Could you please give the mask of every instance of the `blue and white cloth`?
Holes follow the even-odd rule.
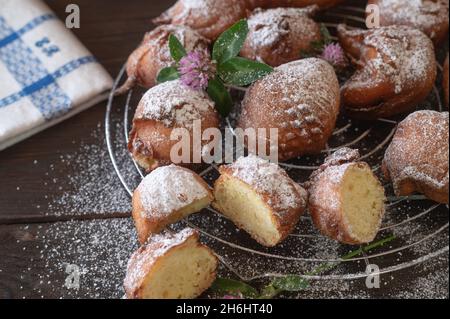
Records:
[[[30,136],[70,117],[105,99],[112,84],[112,80],[110,76],[92,55],[41,0],[0,0],[0,151]]]

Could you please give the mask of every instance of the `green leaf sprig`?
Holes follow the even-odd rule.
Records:
[[[226,85],[235,86],[247,86],[272,72],[273,68],[263,63],[243,58],[238,56],[247,37],[249,29],[247,20],[240,20],[221,35],[214,44],[212,52],[211,62],[215,67],[215,74],[212,75],[208,74],[208,81],[206,91],[210,97],[215,102],[218,112],[225,117],[232,111],[233,101]],[[183,80],[183,75],[180,71],[180,63],[184,58],[188,58],[189,54],[178,39],[172,34],[169,39],[169,45],[170,53],[176,64],[173,66],[162,69],[158,75],[157,79],[158,83],[162,83],[180,78]]]
[[[351,252],[341,258],[342,262],[329,263],[325,263],[303,276],[293,275],[273,278],[270,283],[259,291],[247,283],[229,279],[218,278],[211,288],[212,291],[219,294],[230,294],[251,299],[272,299],[281,293],[286,292],[298,292],[307,289],[310,285],[310,283],[304,276],[316,276],[332,270],[342,263],[346,261],[381,247],[395,240],[395,236],[393,235],[376,242],[375,242]]]

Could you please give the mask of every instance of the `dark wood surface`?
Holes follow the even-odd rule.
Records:
[[[103,128],[106,101],[68,120],[0,153],[0,298],[120,298],[123,293],[120,287],[128,256],[136,246],[133,227],[129,218],[129,199],[115,176],[105,148]],[[81,28],[73,31],[106,68],[113,77],[117,74],[130,52],[136,47],[145,32],[152,28],[151,19],[170,6],[173,1],[120,0],[70,0],[48,0],[47,2],[61,18],[65,19],[65,6],[70,3],[78,3],[81,9]],[[361,282],[356,282],[351,294],[338,285],[334,287],[318,284],[316,290],[308,291],[291,297],[311,298],[324,297],[397,297],[403,294],[407,297],[448,297],[448,253],[424,267],[414,268],[397,273],[390,281],[389,290],[367,291]],[[87,274],[83,278],[80,290],[73,290],[64,286],[66,263],[79,265]],[[410,273],[415,273],[424,278],[439,277],[434,281],[446,284],[428,288],[431,292],[416,291],[419,286],[422,291],[428,287],[414,284]],[[227,274],[222,268],[221,273]],[[113,238],[115,247],[111,244]]]

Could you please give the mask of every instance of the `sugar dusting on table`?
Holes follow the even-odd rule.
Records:
[[[47,199],[48,207],[44,207],[46,216],[80,216],[93,214],[98,215],[127,214],[130,212],[130,204],[129,199],[118,179],[112,166],[104,140],[103,132],[103,128],[100,124],[91,135],[100,142],[92,144],[81,143],[79,150],[74,153],[61,155],[54,163],[49,166],[46,177],[43,181],[43,187],[58,187],[59,197],[51,198]],[[134,170],[134,166],[130,168]]]

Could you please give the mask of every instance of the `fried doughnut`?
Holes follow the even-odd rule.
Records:
[[[277,165],[252,155],[237,160],[234,164],[220,167],[221,176],[216,182],[214,188],[215,199],[213,206],[238,226],[246,231],[259,243],[264,246],[271,247],[275,246],[287,237],[292,231],[305,210],[307,201],[307,193],[301,186],[296,183]]]
[[[188,228],[176,234],[167,233],[153,236],[147,244],[136,251],[129,260],[124,285],[127,299],[192,299],[199,296],[212,285],[216,277],[218,261],[213,252],[207,247],[200,243],[198,232]]]
[[[309,208],[313,222],[321,233],[342,243],[354,245],[368,243],[374,240],[380,228],[385,211],[385,203],[386,199],[384,189],[368,164],[363,162],[358,162],[360,157],[358,151],[344,148],[339,150],[325,160],[325,164],[320,167],[318,171],[314,172],[310,180],[306,185],[310,193]]]
[[[392,142],[386,151],[383,163],[383,171],[387,179],[393,182],[394,190],[397,196],[407,196],[416,192],[420,193],[437,202],[449,204],[449,112],[442,113],[433,111],[419,111],[412,114],[399,124],[397,131]]]
[[[394,26],[368,30],[350,29],[343,25],[338,25],[338,31],[339,39],[343,48],[356,62],[358,69],[342,88],[342,94],[343,104],[350,116],[371,120],[381,117],[387,117],[411,111],[426,98],[431,91],[435,82],[437,74],[437,67],[433,45],[430,39],[421,31],[404,26]]]
[[[299,8],[314,5],[316,5],[323,9],[329,8],[338,4],[345,0],[247,0],[250,9],[261,8],[266,8],[289,7],[295,7]]]
[[[129,57],[127,63],[127,69],[128,79],[124,85],[116,91],[119,94],[124,93],[137,84],[145,88],[149,89],[157,84],[157,77],[161,69],[173,65],[175,62],[171,56],[169,48],[169,36],[172,34],[178,38],[188,52],[195,50],[208,50],[209,41],[194,30],[185,26],[163,25],[146,34],[141,44]]]
[[[172,164],[171,155],[172,148],[180,142],[181,138],[175,140],[171,140],[171,136],[174,129],[184,128],[190,132],[191,136],[190,146],[193,146],[193,135],[194,121],[200,120],[202,132],[209,128],[218,128],[220,124],[220,119],[215,107],[214,102],[202,91],[192,89],[182,84],[179,80],[175,80],[158,85],[147,91],[141,100],[138,106],[134,117],[132,130],[129,139],[128,147],[133,157],[139,165],[148,171],[150,171],[160,166]],[[208,145],[211,141],[202,141],[201,147]],[[193,159],[194,147],[191,147],[191,159]]]
[[[210,205],[213,199],[212,193],[209,187],[199,175],[185,168],[173,165],[160,167],[145,177],[133,194],[132,205],[133,207],[132,214],[136,227],[139,239],[143,245],[152,234],[159,233],[169,225],[173,224],[192,214],[200,211]]]
[[[249,28],[249,33],[240,55],[252,60],[257,60],[275,67],[299,59],[302,52],[306,52],[310,51],[312,42],[319,42],[322,38],[319,24],[310,18],[318,8],[317,6],[302,9],[290,8],[282,8],[265,10],[257,9],[254,11],[248,20]]]
[[[447,53],[447,57],[444,64],[443,71],[443,86],[445,101],[448,108],[449,106],[449,56]]]
[[[278,145],[279,159],[282,161],[294,158],[301,155],[318,153],[325,148],[326,144],[334,129],[339,111],[340,101],[339,83],[333,67],[325,61],[317,58],[309,58],[285,64],[276,68],[273,73],[254,83],[247,92],[243,102],[242,109],[237,126],[243,129],[253,129],[257,131],[266,130],[266,136],[270,136],[270,128],[278,129]],[[266,154],[270,153],[270,144],[268,140]]]
[[[153,21],[157,24],[165,24],[186,25],[196,30],[205,37],[211,40],[215,40],[225,31],[235,23],[246,17],[247,2],[240,0],[178,0],[174,5],[159,17]]]
[[[449,28],[449,0],[369,0],[367,4],[373,4],[378,6],[380,14],[380,26],[402,25],[409,26],[420,30],[430,37],[436,45],[440,43],[446,39]]]

